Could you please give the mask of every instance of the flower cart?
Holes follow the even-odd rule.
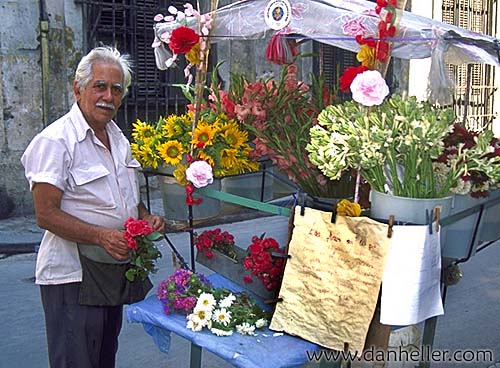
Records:
[[[453,51],[453,63],[478,62],[500,65],[498,40],[420,17],[398,10],[398,1],[378,1],[374,12],[372,3],[359,0],[343,1],[321,1],[249,0],[237,2],[202,16],[186,5],[185,12],[169,9],[170,15],[157,15],[155,50],[159,67],[169,67],[184,53],[189,63],[185,71],[189,86],[193,80],[190,69],[196,67],[193,106],[193,132],[202,118],[202,95],[204,90],[207,56],[210,43],[235,38],[253,39],[274,29],[279,31],[268,54],[273,60],[286,64],[297,54],[294,38],[308,38],[354,51],[362,49],[363,66],[344,75],[340,85],[352,92],[354,101],[325,107],[311,129],[308,160],[330,179],[338,179],[344,170],[357,171],[354,201],[358,202],[361,175],[367,180],[374,190],[371,217],[359,217],[358,209],[339,203],[335,222],[333,215],[308,208],[302,202],[292,210],[208,188],[213,177],[203,170],[191,174],[185,169],[186,189],[191,240],[191,270],[195,270],[194,247],[201,251],[207,243],[194,237],[192,209],[197,205],[193,193],[280,215],[293,215],[294,227],[280,297],[271,328],[302,336],[305,340],[286,335],[277,345],[270,344],[274,352],[286,349],[316,351],[324,347],[336,350],[362,350],[368,327],[376,302],[384,265],[393,249],[401,247],[405,237],[420,247],[424,267],[432,266],[431,286],[434,304],[419,316],[411,315],[401,323],[384,323],[388,325],[404,325],[425,321],[424,345],[432,346],[437,315],[442,314],[446,286],[440,287],[441,254],[438,242],[443,242],[447,253],[447,240],[457,238],[453,225],[466,220],[471,226],[471,235],[464,247],[465,255],[452,255],[452,266],[467,260],[479,245],[479,249],[492,243],[500,234],[488,233],[494,226],[487,225],[500,205],[500,197],[493,193],[490,199],[460,207],[447,197],[451,188],[471,173],[485,173],[496,184],[500,179],[498,144],[489,133],[475,137],[473,145],[466,147],[458,141],[455,154],[444,157],[443,139],[453,132],[453,118],[447,109],[439,109],[405,96],[385,99],[389,92],[381,73],[371,69],[383,69],[391,55],[406,59],[432,57],[431,73],[440,77],[430,79],[430,101],[448,104],[450,85],[442,69],[448,52]],[[192,341],[192,366],[200,366],[201,348],[206,348],[237,366],[286,366],[306,363],[306,355],[283,358],[278,362],[271,359],[272,351],[267,352],[252,339],[241,340],[240,336],[228,338],[223,349],[216,337],[197,333],[200,315],[188,317],[188,331],[183,316],[174,315],[162,316],[159,302],[151,298],[127,310],[129,320],[157,326],[152,335],[159,337],[162,329],[171,330]],[[325,295],[336,294],[336,309],[351,307],[348,295],[359,291],[364,297],[356,310],[367,315],[359,338],[334,341],[315,338],[321,333],[327,336],[330,331],[320,326],[312,333],[287,324],[301,319],[299,314],[290,319],[281,308],[286,304],[300,305],[310,292],[294,293],[297,283],[287,281],[294,265],[298,274],[314,274],[315,268],[323,267],[321,277],[316,275],[317,302],[309,301],[310,315],[328,318],[320,309]],[[205,126],[206,139],[198,141],[187,156],[187,164],[208,162],[206,153],[195,151],[209,146],[210,133]],[[237,97],[212,88],[213,111],[229,114],[231,110],[226,101]],[[259,99],[254,94],[253,111],[240,114],[238,120],[254,119],[258,122],[253,132],[259,141],[266,126],[259,121]],[[387,198],[426,199],[422,210],[409,208],[407,203],[389,208]],[[361,273],[351,272],[351,278],[339,281],[336,271],[347,265]],[[231,345],[245,342],[251,344],[247,351],[267,361],[257,361]],[[234,290],[239,287],[216,273],[212,280]],[[440,177],[435,176],[435,166],[439,159],[447,169]],[[322,284],[322,279],[339,282],[335,290]],[[300,248],[305,248],[313,254],[304,265],[299,262],[307,256]],[[170,160],[180,152],[178,145],[175,151],[164,149]],[[331,20],[319,23],[316,14],[328,14]],[[271,84],[266,93],[279,95],[280,88],[275,89]],[[381,321],[388,321],[387,309],[381,312]],[[330,249],[331,253],[320,255],[317,248]],[[292,238],[302,230],[302,243]],[[354,261],[345,249],[351,249],[358,258]],[[230,319],[219,311],[220,323]],[[383,282],[384,287],[398,279],[394,277]],[[239,106],[245,108],[245,96],[243,92]],[[402,217],[410,209],[410,216],[418,212],[418,217]],[[341,261],[331,268],[330,259]],[[382,206],[374,203],[378,197],[382,198]],[[292,80],[297,91],[303,86]],[[437,205],[434,200],[443,198],[445,202]],[[239,329],[247,332],[256,325]],[[398,238],[398,247],[389,239]],[[338,321],[342,330],[346,321]],[[397,266],[399,258],[391,261]]]

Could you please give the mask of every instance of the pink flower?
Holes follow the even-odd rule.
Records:
[[[353,100],[365,106],[372,106],[381,104],[389,93],[389,89],[385,81],[380,72],[373,70],[369,70],[357,75],[352,82],[350,87]]]
[[[346,19],[345,23],[342,26],[343,33],[346,35],[354,36],[358,35],[362,35],[364,34],[366,29],[362,22],[362,18],[355,18],[353,19]]]
[[[193,162],[186,170],[186,179],[190,181],[196,188],[201,188],[213,183],[213,173],[212,168],[207,162],[202,160],[198,160]]]

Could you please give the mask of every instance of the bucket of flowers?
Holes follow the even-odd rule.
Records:
[[[194,234],[194,244],[197,249],[196,261],[229,279],[253,293],[265,299],[274,299],[280,287],[286,259],[278,256],[284,255],[285,251],[273,237],[252,237],[252,243],[245,249],[241,248],[236,245],[232,234],[219,228],[215,228]]]
[[[354,101],[328,106],[319,115],[318,124],[310,129],[311,140],[307,148],[310,160],[329,178],[336,179],[346,170],[358,170],[371,187],[371,216],[387,220],[392,213],[400,221],[423,224],[427,222],[426,213],[439,205],[443,218],[450,213],[452,201],[451,192],[459,186],[460,179],[474,171],[483,171],[496,182],[500,177],[500,158],[489,155],[494,148],[490,146],[492,132],[484,132],[475,137],[475,146],[459,143],[455,155],[449,156],[446,165],[439,161],[445,151],[444,141],[453,130],[455,116],[451,108],[442,108],[423,101],[419,101],[414,97],[396,95],[386,98],[389,91],[381,74],[377,71],[368,70],[357,74],[350,85]]]
[[[195,188],[201,188],[211,184],[215,190],[220,189],[220,178],[227,175],[234,175],[258,170],[260,164],[249,156],[252,149],[249,144],[247,131],[243,130],[236,121],[223,114],[216,114],[206,109],[201,116],[195,128],[192,128],[194,113],[189,111],[185,114],[173,114],[166,117],[160,117],[157,122],[145,122],[138,119],[133,125],[131,149],[133,155],[145,168],[149,168],[164,175],[160,181],[164,196],[165,216],[185,220],[187,215],[186,203],[190,205],[201,204],[202,198],[194,194]],[[196,219],[217,215],[220,207],[220,201],[204,197],[205,207],[195,206],[193,210]]]

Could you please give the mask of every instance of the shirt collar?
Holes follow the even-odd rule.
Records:
[[[77,138],[78,142],[82,141],[86,138],[88,131],[93,131],[85,119],[77,103],[75,102],[72,107],[70,111],[72,121],[77,133]],[[111,120],[106,126],[107,131],[114,136],[119,136],[120,131],[117,125]]]

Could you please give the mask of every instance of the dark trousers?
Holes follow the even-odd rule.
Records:
[[[122,325],[123,306],[109,307],[82,306],[78,304],[79,287],[81,283],[70,283],[58,285],[40,285],[41,297],[45,316],[50,368],[115,368],[115,357],[118,347],[118,338]]]

